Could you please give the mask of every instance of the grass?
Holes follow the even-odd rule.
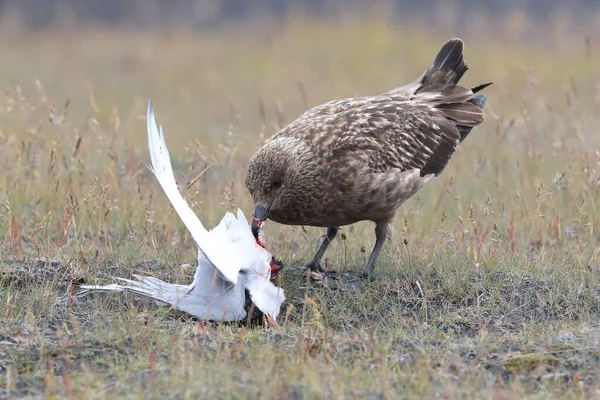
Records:
[[[600,56],[597,44],[583,37],[553,36],[529,49],[510,31],[467,40],[466,57],[471,69],[463,79],[468,86],[490,81],[487,120],[465,141],[442,176],[428,185],[397,212],[394,238],[382,252],[375,281],[361,290],[330,290],[309,285],[292,269],[310,258],[323,231],[267,224],[266,236],[269,249],[289,267],[281,282],[287,297],[278,330],[225,324],[202,324],[132,296],[98,295],[76,303],[68,294],[72,280],[99,283],[141,272],[180,284],[191,280],[196,255],[193,242],[149,171],[144,118],[146,97],[153,98],[158,121],[164,126],[178,182],[182,188],[207,167],[211,168],[184,193],[205,224],[216,224],[225,211],[239,207],[249,211],[251,204],[243,183],[246,162],[264,138],[309,107],[333,98],[381,92],[415,79],[430,62],[449,34],[427,34],[415,27],[402,28],[372,16],[331,22],[295,17],[285,24],[249,24],[199,33],[176,28],[155,33],[92,27],[75,34],[62,30],[0,37],[3,60],[0,66],[0,392],[2,397],[305,398],[499,398],[594,397],[599,391],[600,273],[598,245],[600,158],[598,83]],[[365,263],[374,240],[371,223],[345,227],[326,255],[331,269],[356,271]]]

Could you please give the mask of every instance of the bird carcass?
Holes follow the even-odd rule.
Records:
[[[236,215],[228,212],[216,227],[210,230],[206,229],[186,202],[177,188],[162,127],[157,128],[151,101],[149,101],[147,112],[147,136],[153,172],[178,215],[189,231],[198,246],[198,264],[193,281],[190,285],[171,284],[153,277],[133,275],[134,280],[117,278],[120,283],[103,286],[80,286],[79,296],[92,291],[131,292],[166,303],[177,309],[203,320],[218,321],[237,321],[245,319],[252,304],[265,316],[269,325],[277,325],[276,320],[285,297],[283,290],[271,282],[281,267],[265,248],[257,232],[253,232],[242,210],[238,210]]]

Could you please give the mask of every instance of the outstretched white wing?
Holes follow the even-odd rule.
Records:
[[[250,235],[227,235],[219,231],[236,227],[235,231],[243,232],[248,225],[248,221],[237,220],[233,216],[226,218],[214,229],[218,232],[208,232],[204,227],[193,211],[188,205],[178,190],[174,176],[168,151],[162,128],[157,126],[155,119],[151,100],[149,99],[147,113],[147,128],[148,142],[152,165],[151,169],[156,177],[175,210],[189,231],[201,251],[214,267],[223,275],[225,279],[235,284],[237,283],[239,271],[250,266],[252,261],[248,253],[239,250],[251,248],[247,243],[253,237]],[[222,227],[223,221],[227,225]]]
[[[82,296],[89,291],[106,291],[117,292],[128,291],[155,299],[202,319],[229,321],[246,318],[245,302],[245,289],[249,291],[252,301],[266,315],[270,324],[275,324],[281,305],[285,299],[283,290],[270,283],[270,268],[271,254],[256,243],[247,220],[242,210],[238,209],[237,215],[228,212],[217,226],[208,232],[181,195],[177,188],[162,128],[156,125],[151,102],[149,100],[147,115],[147,132],[153,172],[177,213],[187,227],[199,248],[198,265],[192,284],[186,286],[167,283],[155,278],[134,275],[135,280],[119,279],[122,283],[103,286],[82,286],[77,296]],[[220,276],[214,276],[218,270]]]

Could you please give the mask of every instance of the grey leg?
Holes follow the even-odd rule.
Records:
[[[335,238],[339,229],[338,227],[332,227],[327,229],[326,236],[323,242],[320,246],[312,260],[307,264],[306,263],[305,268],[309,269],[312,271],[324,271],[320,264],[322,258],[332,240]]]
[[[376,223],[375,233],[376,235],[376,242],[373,249],[368,261],[365,267],[362,272],[362,275],[368,278],[372,278],[374,270],[375,264],[385,242],[388,237],[390,232],[389,223]]]

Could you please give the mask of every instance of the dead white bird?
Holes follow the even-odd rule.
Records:
[[[285,299],[283,289],[277,287],[271,282],[272,275],[281,267],[273,263],[273,257],[264,247],[259,238],[254,236],[242,210],[238,209],[237,216],[228,211],[217,226],[208,232],[179,192],[175,180],[162,128],[157,128],[151,101],[149,101],[147,112],[147,134],[153,172],[178,215],[188,229],[198,246],[198,265],[193,282],[189,285],[170,284],[156,278],[133,275],[136,280],[117,278],[123,283],[104,286],[81,285],[79,295],[92,291],[133,292],[168,304],[180,310],[203,320],[220,321],[237,321],[246,319],[250,303],[247,298],[248,293],[251,301],[267,318],[267,322],[274,326],[282,304]]]

